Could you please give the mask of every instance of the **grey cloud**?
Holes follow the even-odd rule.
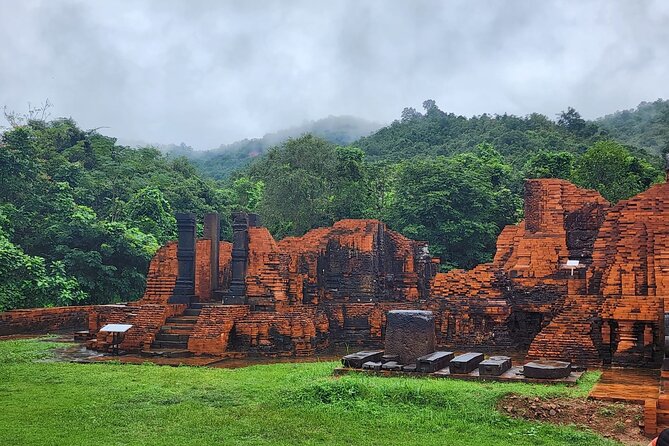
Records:
[[[419,107],[423,99],[434,98],[441,109],[467,115],[508,112],[522,115],[536,111],[552,116],[571,105],[590,118],[669,95],[669,2],[662,0],[639,2],[601,0],[579,1],[380,1],[168,1],[0,0],[0,104],[18,110],[47,98],[55,105],[53,115],[74,117],[84,128],[108,126],[105,132],[124,139],[166,143],[184,142],[205,149],[246,137],[253,137],[333,114],[348,114],[383,122],[397,118],[404,106]]]

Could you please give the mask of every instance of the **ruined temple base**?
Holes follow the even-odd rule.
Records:
[[[543,384],[563,384],[571,386],[576,385],[578,381],[584,373],[583,371],[572,371],[568,377],[557,379],[536,379],[526,378],[522,373],[522,366],[516,366],[508,370],[501,375],[497,376],[480,376],[478,368],[469,374],[451,374],[448,367],[437,371],[433,373],[407,372],[382,370],[378,371],[363,369],[357,369],[340,367],[333,370],[333,375],[338,376],[349,374],[362,374],[374,376],[393,377],[422,377],[445,378],[475,381],[521,382]]]

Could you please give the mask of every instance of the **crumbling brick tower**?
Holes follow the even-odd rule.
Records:
[[[592,268],[588,272],[588,293],[597,294],[602,297],[601,316],[602,320],[601,333],[603,352],[606,359],[620,365],[659,361],[664,351],[663,314],[669,307],[667,300],[669,296],[669,183],[654,185],[646,191],[628,200],[621,201],[609,212],[596,241]]]

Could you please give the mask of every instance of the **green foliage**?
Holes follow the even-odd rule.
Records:
[[[31,120],[2,134],[0,141],[0,214],[3,286],[0,308],[60,305],[75,303],[106,303],[137,299],[142,293],[149,260],[161,244],[175,236],[174,211],[194,212],[200,216],[207,212],[217,211],[227,216],[237,206],[235,194],[200,176],[190,162],[184,158],[169,159],[153,148],[132,149],[116,145],[113,138],[79,129],[71,119],[59,119],[48,122]]]
[[[521,204],[520,200],[510,189],[512,179],[510,166],[504,163],[500,155],[490,145],[480,145],[474,153],[461,154],[450,158],[438,157],[427,159],[413,159],[402,163],[399,168],[396,181],[394,201],[388,212],[388,220],[391,226],[411,238],[428,241],[433,253],[441,257],[443,266],[448,269],[456,267],[469,268],[491,259],[497,236],[503,226],[517,221]]]
[[[577,185],[598,190],[605,198],[613,203],[628,198],[641,192],[656,182],[661,182],[663,178],[661,171],[646,161],[631,155],[629,151],[619,143],[612,141],[602,141],[593,145],[576,163],[572,178]]]
[[[85,296],[76,280],[65,273],[64,263],[60,261],[46,262],[44,258],[25,254],[20,248],[9,241],[6,234],[0,231],[0,312],[10,309],[72,304],[83,300]]]
[[[362,138],[354,144],[364,150],[370,160],[381,160],[395,162],[418,156],[424,157],[441,155],[448,156],[459,153],[470,152],[478,145],[484,143],[492,144],[508,163],[519,169],[523,166],[530,156],[542,150],[547,152],[566,151],[576,154],[581,153],[596,140],[600,139],[601,135],[597,127],[583,121],[575,110],[571,109],[567,114],[569,122],[562,125],[549,120],[546,116],[534,113],[524,118],[506,114],[493,116],[485,114],[469,118],[441,111],[433,101],[427,100],[424,104],[426,113],[422,114],[411,108],[404,109],[401,119],[367,137]]]
[[[632,146],[638,149],[644,149],[655,156],[669,151],[669,100],[659,99],[653,102],[642,102],[636,109],[620,111],[597,120],[597,124],[607,131],[611,137],[624,144]]]
[[[176,221],[169,202],[164,197],[162,193],[158,188],[148,187],[140,190],[133,194],[127,204],[127,208],[126,212],[128,220],[133,222],[141,231],[148,234],[152,234],[162,243],[175,237]]]
[[[365,186],[364,153],[359,149],[347,147],[339,147],[311,135],[306,135],[296,139],[291,139],[282,145],[272,149],[249,169],[250,181],[261,182],[264,186],[264,191],[257,207],[265,223],[275,236],[299,235],[315,227],[330,225],[335,221],[344,217],[359,218],[363,216],[365,210],[369,205],[370,197]]]
[[[172,156],[176,154],[182,154],[190,158],[202,173],[208,177],[220,180],[225,180],[235,176],[235,172],[246,167],[255,159],[265,154],[271,148],[282,144],[291,138],[298,138],[303,135],[310,134],[336,145],[348,145],[362,136],[366,136],[378,129],[380,125],[350,116],[331,116],[314,122],[308,122],[300,126],[265,135],[261,138],[246,139],[227,145],[222,145],[215,149],[199,152],[194,152],[183,145],[167,147],[166,151]]]
[[[36,340],[1,341],[0,344],[0,440],[0,444],[43,445],[48,438],[52,444],[95,445],[99,444],[204,445],[350,445],[409,444],[466,446],[511,444],[520,446],[549,445],[614,445],[612,441],[576,426],[560,426],[511,418],[495,409],[499,399],[511,393],[543,398],[552,397],[585,398],[598,374],[587,372],[578,386],[483,383],[446,379],[389,378],[353,375],[336,378],[331,377],[335,362],[274,364],[232,369],[197,367],[163,367],[114,364],[83,364],[34,361],[50,356],[47,349],[54,344]]]
[[[551,178],[570,179],[572,172],[575,157],[572,153],[564,151],[558,152],[553,152],[541,150],[530,157],[523,168],[525,178]]]

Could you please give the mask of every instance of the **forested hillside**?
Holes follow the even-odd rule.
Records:
[[[601,122],[586,122],[572,108],[561,114],[555,122],[537,113],[524,118],[507,115],[466,118],[442,112],[433,101],[425,101],[423,114],[406,108],[399,120],[371,135],[349,144],[342,136],[330,135],[329,140],[309,134],[288,140],[273,147],[257,146],[259,156],[243,158],[243,166],[224,180],[213,180],[186,158],[167,155],[154,148],[133,149],[116,144],[116,139],[80,129],[72,119],[13,121],[0,140],[0,309],[81,303],[106,303],[137,299],[142,293],[148,262],[159,245],[175,236],[174,212],[195,212],[201,218],[204,213],[214,211],[223,214],[222,238],[230,238],[229,214],[235,210],[258,211],[276,238],[293,235],[346,218],[377,218],[409,237],[428,241],[433,255],[441,257],[443,268],[469,268],[492,257],[498,232],[521,218],[523,178],[551,177],[566,178],[582,186],[597,189],[612,202],[632,196],[664,178],[660,157],[644,151],[643,139],[629,137],[644,133],[652,121],[652,131],[660,135],[663,121],[643,120],[636,126],[629,124],[625,145]],[[217,164],[210,160],[207,166],[215,171]]]
[[[291,138],[295,138],[305,134],[311,134],[332,143],[340,145],[347,145],[363,136],[367,136],[382,126],[359,118],[348,116],[331,116],[326,118],[276,132],[267,134],[261,138],[246,139],[226,145],[222,145],[215,149],[197,152],[183,146],[173,146],[166,150],[170,155],[185,156],[192,160],[199,170],[206,176],[216,179],[226,179],[236,170],[245,166],[257,157],[262,155],[270,148],[278,145]]]
[[[636,109],[620,111],[606,116],[597,120],[597,124],[609,133],[611,137],[626,144],[645,149],[652,154],[659,155],[669,152],[669,100],[659,99],[653,102],[642,102]]]

